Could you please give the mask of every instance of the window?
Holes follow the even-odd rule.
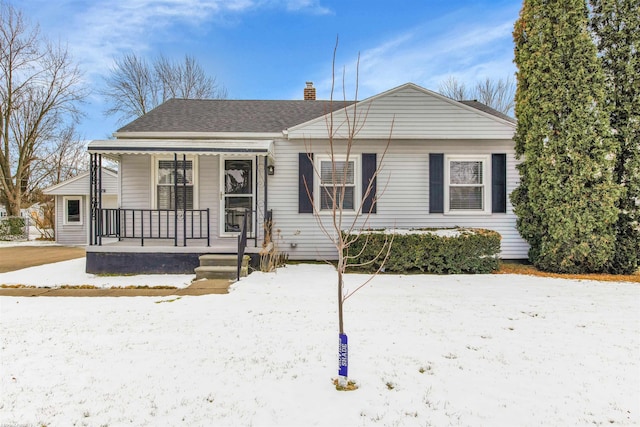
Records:
[[[158,209],[194,209],[194,175],[193,160],[178,160],[177,163],[173,160],[163,160],[158,160],[156,204]],[[177,200],[177,206],[174,205]]]
[[[488,212],[489,204],[487,200],[488,193],[486,185],[487,181],[487,158],[483,157],[448,157],[446,164],[446,174],[445,181],[448,185],[446,187],[447,194],[445,198],[447,205],[447,211],[452,212]]]
[[[64,197],[64,225],[82,225],[82,205],[80,197]]]
[[[355,160],[337,160],[332,164],[331,159],[320,159],[320,181],[319,185],[320,197],[320,211],[332,210],[333,206],[334,190],[335,188],[335,205],[339,209],[341,200],[343,210],[354,210],[356,205],[356,175],[355,171],[356,167]]]

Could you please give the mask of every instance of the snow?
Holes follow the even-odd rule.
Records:
[[[381,275],[345,303],[345,331],[349,337],[349,375],[360,387],[356,391],[338,392],[330,381],[337,376],[336,273],[328,264],[289,265],[273,273],[253,273],[234,285],[227,295],[112,298],[0,298],[0,425],[49,426],[187,425],[192,426],[369,426],[488,425],[494,426],[575,425],[640,425],[640,285],[556,279],[514,275]],[[74,275],[75,264],[69,263],[53,274],[40,277],[40,286],[47,286],[68,267],[68,279]],[[367,276],[347,275],[346,286],[354,290]],[[23,270],[23,282],[32,273]]]
[[[51,287],[92,285],[98,288],[124,287],[131,286],[169,286],[179,288],[184,288],[190,285],[195,275],[177,274],[171,275],[167,274],[122,276],[107,276],[90,274],[85,272],[86,261],[85,257],[71,260],[23,269],[5,273],[0,273],[0,285],[20,285],[40,287]]]
[[[399,235],[415,235],[430,234],[442,237],[457,237],[466,232],[474,232],[474,229],[470,229],[455,227],[457,228],[429,229],[430,230],[422,229],[402,229],[398,228],[379,230],[358,230],[357,233],[362,234],[374,234],[379,233]]]

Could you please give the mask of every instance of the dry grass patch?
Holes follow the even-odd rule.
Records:
[[[640,283],[640,271],[635,274],[631,275],[594,274],[563,274],[543,272],[539,270],[532,265],[514,262],[501,262],[499,270],[493,274],[520,274],[545,277],[568,279],[589,280],[615,282],[629,282]]]

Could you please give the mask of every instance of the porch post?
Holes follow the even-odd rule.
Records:
[[[89,245],[101,245],[102,241],[101,236],[101,222],[102,192],[102,170],[101,166],[102,162],[102,158],[101,154],[90,153],[90,204],[89,227]]]
[[[259,179],[258,175],[259,165],[259,156],[256,155],[255,159],[256,171],[254,179],[255,191],[256,192],[255,199],[255,212],[252,211],[251,215],[252,219],[252,227],[254,239],[254,247],[257,247],[258,229],[258,222],[259,214],[258,216],[259,186]]]
[[[186,169],[186,154],[183,154],[183,173],[182,177],[183,183],[183,238],[183,246],[187,247],[187,202]]]
[[[177,200],[178,182],[177,184],[178,178],[177,153],[174,153],[174,189],[173,193],[174,195],[173,199],[174,213],[174,246],[178,246],[177,237],[177,227],[178,223],[177,212]]]
[[[97,217],[98,239],[98,245],[101,246],[102,242],[102,236],[103,232],[102,228],[103,226],[102,213],[102,155],[98,153],[98,168],[97,166],[98,186],[97,184],[98,191],[97,204],[98,202]]]
[[[90,184],[89,207],[90,207],[89,218],[89,245],[94,245],[96,240],[94,235],[95,221],[95,205],[94,201],[95,189],[95,153],[90,153],[90,169],[89,167]]]

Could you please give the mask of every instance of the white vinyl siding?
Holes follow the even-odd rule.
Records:
[[[121,196],[120,207],[127,209],[151,209],[152,179],[153,175],[150,155],[122,155],[120,163],[120,168],[119,173],[121,181]]]
[[[344,138],[346,133],[346,125],[342,123],[345,117],[345,111],[349,112],[350,121],[359,129],[355,138],[360,140],[379,139],[441,139],[457,140],[464,139],[472,140],[495,139],[509,139],[513,137],[515,124],[506,121],[428,91],[406,85],[363,101],[358,105],[356,117],[353,117],[353,107],[333,113],[335,138]],[[289,139],[327,139],[327,117],[323,117],[289,129]]]
[[[55,234],[56,242],[60,244],[71,245],[82,245],[87,244],[88,228],[86,212],[88,212],[88,196],[68,197],[57,195],[55,202],[56,206],[55,219],[56,225]],[[66,224],[66,218],[67,210],[65,205],[68,199],[80,200],[81,211],[85,216],[81,223]]]
[[[384,228],[471,227],[492,229],[501,234],[501,258],[527,258],[528,246],[516,230],[516,218],[508,198],[506,213],[491,214],[490,181],[491,153],[503,153],[507,154],[507,195],[514,190],[519,181],[514,150],[515,123],[496,117],[415,86],[408,84],[372,97],[358,104],[358,117],[349,114],[350,123],[358,129],[352,154],[359,157],[361,153],[376,153],[382,166],[377,177],[377,214],[370,216],[366,225],[363,217],[358,219],[357,227]],[[327,115],[288,129],[287,140],[275,140],[276,174],[269,182],[269,206],[274,210],[274,222],[281,231],[280,247],[289,254],[290,259],[336,259],[337,253],[330,240],[322,231],[316,222],[318,218],[325,221],[325,226],[330,227],[323,216],[299,215],[297,211],[297,194],[292,183],[298,183],[298,152],[312,151],[316,157],[329,152],[327,137]],[[483,210],[461,212],[429,213],[429,153],[441,153],[446,156],[474,156],[488,159],[483,168]],[[339,151],[346,135],[345,111],[353,113],[352,107],[334,112],[334,147]],[[389,140],[390,144],[383,160],[382,155]],[[343,222],[342,229],[352,224]]]
[[[507,153],[507,194],[511,193],[519,181],[514,150],[512,140],[484,140],[471,142],[463,140],[394,140],[389,147],[377,179],[377,214],[369,217],[367,224],[363,224],[364,216],[359,218],[359,226],[375,228],[401,228],[451,227],[460,226],[492,229],[501,234],[501,257],[508,259],[522,259],[527,257],[528,246],[516,230],[516,218],[508,199],[506,214],[488,215],[484,213],[459,215],[449,214],[429,214],[429,153],[445,153],[449,156],[485,156],[490,159],[491,153]],[[276,174],[269,177],[269,208],[273,210],[274,228],[280,230],[279,248],[288,254],[291,260],[318,259],[336,259],[336,252],[330,241],[317,225],[316,216],[297,214],[298,195],[291,183],[298,183],[298,153],[305,151],[305,141],[276,141]],[[377,153],[379,160],[387,142],[378,140],[359,143],[351,154],[359,159],[362,152]],[[311,148],[315,156],[328,152],[328,142],[316,141]],[[330,226],[328,216],[320,215],[326,226]],[[351,223],[343,222],[343,229]],[[314,186],[318,179],[317,174],[314,178]]]
[[[130,209],[155,209],[157,175],[153,165],[157,165],[157,159],[150,155],[123,155],[120,163],[122,194],[121,208]],[[220,177],[220,156],[216,155],[186,157],[194,161],[193,190],[194,205],[196,209],[209,209],[209,217],[210,233],[213,246],[216,239],[220,239],[220,200],[221,196]],[[258,157],[257,178],[253,178],[257,183],[257,201],[258,214],[257,223],[258,243],[262,237],[263,232],[264,184],[263,176],[264,170],[262,157]],[[235,236],[222,239],[235,242]],[[178,221],[179,233],[182,228],[182,222]],[[253,155],[251,159],[257,159]],[[254,244],[251,240],[249,244]]]
[[[45,190],[46,194],[55,195],[55,220],[56,224],[55,231],[55,238],[57,243],[71,245],[83,245],[88,244],[90,177],[88,172]],[[103,208],[118,208],[118,179],[115,173],[107,170],[103,170],[102,175],[102,204]],[[74,198],[80,200],[81,220],[82,224],[74,223],[66,224],[65,203],[65,199]]]
[[[198,158],[198,174],[197,181],[202,184],[197,186],[197,195],[199,206],[203,209],[209,209],[210,225],[210,230],[211,236],[219,236],[219,230],[220,195],[219,178],[219,156],[214,156],[202,156]]]

